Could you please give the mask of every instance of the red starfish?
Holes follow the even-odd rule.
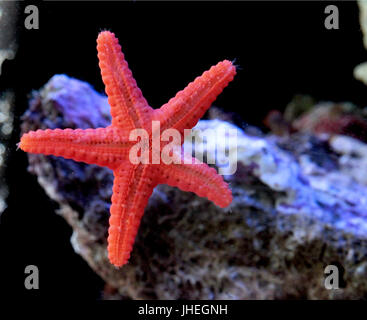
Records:
[[[112,124],[106,128],[88,129],[43,130],[31,131],[23,135],[19,146],[23,151],[57,156],[107,167],[113,170],[114,180],[108,243],[109,261],[116,266],[121,266],[127,263],[145,207],[156,184],[166,184],[177,187],[185,191],[191,191],[202,197],[206,197],[220,207],[227,207],[232,201],[231,191],[216,170],[193,158],[190,165],[185,157],[185,163],[157,164],[133,163],[129,158],[129,153],[135,142],[128,139],[131,131],[138,128],[144,128],[148,134],[150,143],[154,135],[159,138],[164,130],[171,128],[176,129],[182,136],[185,129],[191,129],[198,121],[227,84],[231,81],[236,73],[235,68],[230,61],[224,60],[196,79],[159,109],[153,110],[147,103],[133,77],[116,38],[112,32],[104,31],[99,34],[97,41],[99,64],[111,108]],[[152,121],[160,121],[160,132],[152,131]],[[183,160],[182,152],[175,151],[171,156],[175,159]],[[163,154],[168,142],[162,142],[158,152]],[[151,159],[153,151],[150,146],[149,153]]]

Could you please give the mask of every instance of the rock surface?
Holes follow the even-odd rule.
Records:
[[[367,145],[351,137],[336,135],[315,136],[306,132],[297,132],[284,136],[249,134],[226,121],[216,120],[199,121],[196,129],[224,129],[230,132],[228,151],[236,150],[238,159],[236,174],[226,176],[235,198],[228,210],[218,208],[207,200],[162,184],[156,188],[145,211],[129,264],[120,269],[113,267],[107,259],[106,243],[113,172],[107,169],[49,156],[29,155],[29,171],[37,175],[38,180],[49,196],[59,204],[58,214],[64,217],[73,229],[72,242],[75,251],[85,259],[93,270],[103,278],[112,290],[106,291],[105,298],[127,299],[276,299],[297,298],[318,299],[367,298]],[[106,98],[93,91],[88,84],[57,74],[39,92],[35,92],[29,108],[23,117],[22,132],[41,128],[81,128],[105,126],[110,122],[109,109]],[[326,290],[324,284],[324,268],[332,263],[340,269],[340,290]],[[207,155],[222,157],[211,144],[206,144]]]

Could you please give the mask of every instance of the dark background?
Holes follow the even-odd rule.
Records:
[[[360,106],[367,104],[367,88],[353,78],[353,67],[367,59],[367,53],[363,47],[356,2],[336,2],[340,15],[340,30],[326,30],[324,26],[325,7],[332,2],[201,2],[148,2],[86,2],[32,2],[39,7],[40,19],[39,30],[25,30],[24,25],[24,3],[19,3],[19,21],[18,26],[19,48],[15,60],[4,62],[0,84],[0,89],[13,88],[16,92],[15,131],[10,145],[7,180],[10,190],[8,207],[1,217],[0,230],[0,296],[29,298],[98,299],[104,284],[73,250],[70,243],[71,230],[64,220],[54,213],[56,205],[50,201],[33,176],[26,171],[27,159],[25,154],[16,150],[15,145],[19,140],[20,117],[27,107],[27,95],[34,89],[40,89],[54,73],[63,73],[89,82],[100,92],[104,90],[97,62],[96,39],[99,31],[108,29],[116,34],[135,77],[150,105],[157,108],[209,67],[224,59],[235,59],[240,68],[235,79],[214,103],[228,111],[235,111],[248,123],[261,126],[264,117],[270,109],[283,109],[296,93],[309,94],[317,100],[350,101]],[[40,291],[28,291],[24,289],[24,267],[30,264],[38,265],[40,272]]]

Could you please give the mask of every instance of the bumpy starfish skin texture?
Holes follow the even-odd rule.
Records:
[[[166,184],[177,187],[185,191],[193,192],[202,197],[206,197],[220,207],[227,207],[232,201],[231,191],[220,175],[212,168],[194,158],[177,163],[166,164],[140,163],[135,164],[129,160],[129,150],[138,142],[129,140],[130,131],[139,128],[145,129],[148,133],[150,143],[154,134],[160,135],[165,129],[174,128],[183,136],[184,129],[191,129],[198,121],[216,98],[232,79],[237,72],[230,61],[224,60],[196,79],[159,109],[152,109],[143,96],[134,79],[114,34],[108,31],[99,33],[97,44],[99,65],[111,109],[112,123],[106,128],[89,129],[41,130],[28,132],[22,136],[19,146],[23,151],[57,156],[107,167],[113,170],[114,180],[108,241],[108,253],[110,262],[116,266],[121,266],[128,262],[142,215],[154,188],[158,184]],[[152,121],[159,121],[161,130],[157,133],[152,131]],[[181,150],[173,152],[173,157],[185,159]],[[161,141],[160,152],[167,143]],[[149,149],[151,159],[153,150]]]

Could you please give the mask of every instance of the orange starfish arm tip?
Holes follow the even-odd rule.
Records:
[[[126,131],[116,129],[112,127],[107,128],[89,129],[84,130],[80,129],[73,130],[71,129],[51,129],[31,131],[22,135],[19,145],[20,149],[26,152],[40,154],[59,156],[66,158],[91,164],[95,164],[108,167],[112,169],[120,165],[122,161],[128,157],[129,149],[133,143],[128,140]]]
[[[160,182],[172,186],[177,187],[184,191],[193,192],[199,196],[207,198],[218,206],[222,208],[229,206],[233,200],[231,191],[229,188],[227,183],[223,180],[222,176],[218,175],[215,169],[208,166],[207,164],[199,162],[197,159],[193,158],[193,164],[178,164],[164,165],[160,177]]]
[[[135,166],[130,164],[127,164],[114,171],[114,181],[112,203],[110,210],[111,215],[109,222],[110,223],[108,241],[108,255],[111,263],[118,267],[126,264],[129,259],[141,219],[144,213],[145,208],[157,182],[155,178],[155,170],[146,166],[142,165]]]
[[[112,125],[129,129],[140,128],[144,127],[150,122],[153,111],[143,96],[141,90],[139,89],[126,60],[117,39],[113,33],[108,31],[102,31],[97,38],[97,47],[99,62],[99,66],[101,70],[102,79],[105,85],[105,90],[108,97],[108,101],[111,107]]]
[[[198,121],[225,87],[231,82],[236,74],[236,67],[228,60],[224,60],[203,73],[200,77],[198,77],[183,90],[177,93],[175,97],[171,99],[168,103],[164,105],[159,109],[155,111],[155,117],[162,119],[161,126],[162,130],[169,128],[174,128],[178,130],[182,133],[184,129],[191,128],[195,126]]]

